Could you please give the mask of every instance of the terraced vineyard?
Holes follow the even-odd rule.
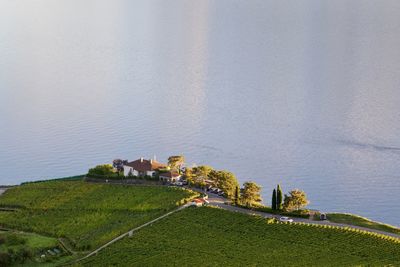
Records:
[[[163,266],[291,266],[400,266],[400,242],[358,232],[335,228],[331,229],[317,226],[271,223],[264,219],[213,208],[190,208],[175,214],[120,241],[107,248],[96,256],[85,261],[81,265],[94,266],[159,266],[161,262]]]
[[[180,189],[155,186],[128,186],[101,184],[92,184],[81,181],[51,181],[27,184],[7,190],[0,198],[0,207],[14,208],[18,211],[0,211],[0,226],[15,229],[56,237],[62,237],[77,250],[87,250],[97,247],[124,232],[159,216],[174,208],[186,198],[190,197],[192,193]]]

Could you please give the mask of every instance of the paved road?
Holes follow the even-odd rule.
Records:
[[[208,193],[208,197],[209,205],[219,207],[230,211],[243,213],[251,215],[257,215],[261,216],[265,218],[274,218],[279,219],[282,215],[278,215],[264,212],[254,211],[243,208],[238,207],[225,204],[228,200],[212,193]],[[400,239],[400,235],[394,233],[390,233],[378,230],[358,226],[336,223],[328,221],[316,221],[309,219],[300,218],[294,217],[289,217],[295,222],[301,222],[310,224],[327,225],[335,226],[340,227],[347,227],[366,231],[385,235],[393,237]]]

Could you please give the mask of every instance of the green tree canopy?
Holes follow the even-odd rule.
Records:
[[[114,172],[113,166],[110,164],[104,164],[100,165],[97,165],[96,167],[89,169],[88,175],[94,175],[94,176],[98,175],[103,176],[109,176],[113,174]]]
[[[209,172],[209,179],[212,180],[215,185],[216,186],[222,190],[223,190],[227,197],[231,199],[234,199],[235,195],[235,191],[239,184],[234,174],[230,172],[222,170],[217,171],[213,170]]]
[[[209,178],[209,175],[212,170],[213,172],[213,168],[209,166],[205,165],[203,165],[201,166],[193,167],[192,169],[193,179],[195,183],[200,184],[204,183],[205,180]]]
[[[240,190],[239,186],[236,186],[235,190],[234,203],[236,205],[238,205],[240,202],[240,198],[241,198],[240,194]]]
[[[272,199],[272,203],[271,206],[272,210],[276,210],[277,208],[277,198],[276,189],[273,189]]]
[[[290,211],[295,209],[298,210],[308,205],[309,203],[305,192],[301,190],[297,189],[296,189],[289,192],[289,195],[285,195],[283,207],[285,210]]]
[[[242,203],[246,204],[248,206],[254,206],[259,205],[262,201],[261,194],[260,196],[261,188],[258,184],[257,184],[254,182],[246,182],[243,184],[244,186],[241,199]]]
[[[276,209],[278,210],[282,210],[283,208],[283,195],[282,190],[279,184],[277,185],[276,198]]]
[[[192,168],[187,167],[186,169],[185,167],[184,177],[190,185],[193,184],[193,173]]]
[[[176,155],[174,156],[170,156],[168,159],[168,164],[171,169],[180,169],[183,164],[184,164],[185,160],[184,156],[182,155]]]

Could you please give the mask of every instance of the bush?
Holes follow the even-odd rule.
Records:
[[[21,263],[25,262],[28,259],[32,258],[34,253],[33,252],[32,250],[24,247],[16,253],[15,261],[17,261]]]
[[[0,252],[0,266],[10,266],[11,264],[11,258],[9,254],[5,252]]]
[[[110,164],[105,164],[101,165],[97,165],[96,167],[89,169],[88,175],[92,175],[97,176],[97,175],[104,176],[111,176],[114,174],[114,170],[112,165]]]

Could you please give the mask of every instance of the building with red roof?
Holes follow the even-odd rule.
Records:
[[[131,162],[126,163],[123,165],[124,175],[127,176],[142,176],[140,177],[147,176],[155,176],[157,170],[168,167],[166,165],[156,161],[155,159],[151,159],[147,160],[142,157],[142,158],[139,159]]]

